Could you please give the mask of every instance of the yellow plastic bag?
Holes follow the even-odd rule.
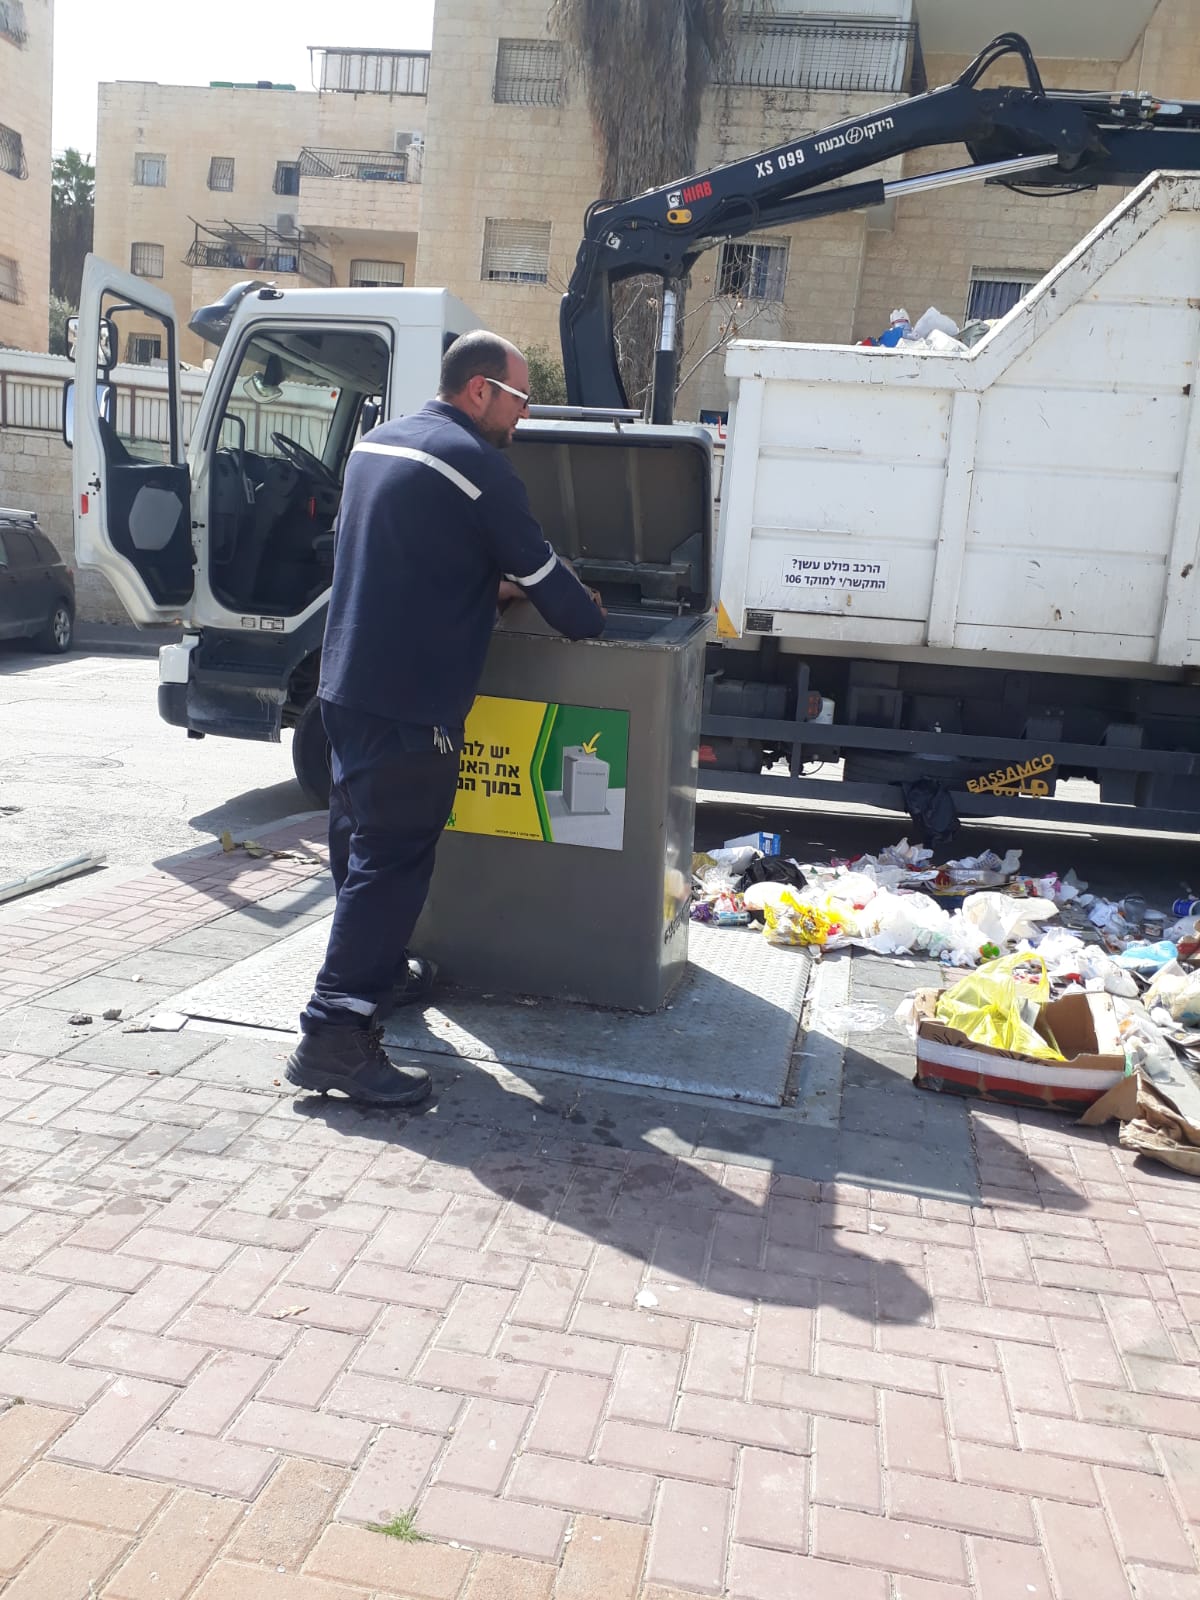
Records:
[[[1032,1025],[1040,1008],[1049,998],[1050,989],[1045,960],[1037,953],[1025,951],[987,962],[942,994],[936,1008],[937,1019],[963,1033],[974,1043],[1041,1059],[1064,1061],[1062,1053],[1045,1041]],[[1040,964],[1042,974],[1036,985],[1016,983],[1015,970],[1030,963]]]
[[[802,902],[791,891],[785,891],[777,901],[764,905],[765,937],[771,943],[796,946],[825,945],[838,926],[833,918],[813,905]]]

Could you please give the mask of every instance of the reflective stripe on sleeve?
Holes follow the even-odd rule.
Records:
[[[524,577],[513,574],[505,574],[507,579],[521,587],[527,589],[543,581],[554,571],[558,564],[558,558],[557,554],[552,554],[547,562],[532,574]]]
[[[413,448],[380,443],[363,442],[354,446],[352,453],[369,453],[403,458],[423,464],[438,472],[451,482],[472,500],[478,499],[483,492],[461,473],[439,458]]]

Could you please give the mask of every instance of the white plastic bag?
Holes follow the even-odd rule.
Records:
[[[1104,991],[1116,997],[1131,999],[1136,998],[1139,992],[1137,983],[1132,974],[1121,969],[1101,947],[1087,944],[1079,955],[1079,966],[1087,988],[1097,991]]]
[[[863,948],[882,955],[899,955],[922,949],[927,950],[945,942],[951,919],[949,913],[928,895],[921,893],[898,895],[882,890],[860,915],[861,935],[853,941]]]
[[[977,930],[980,936],[979,945],[992,944],[1002,948],[1009,943],[1025,939],[1037,939],[1042,935],[1041,923],[1057,916],[1057,907],[1050,901],[1036,898],[1019,899],[990,891],[982,891],[966,897],[961,909],[962,918],[969,928]]]
[[[950,317],[931,305],[912,328],[913,336],[918,339],[927,339],[935,330],[956,339],[960,331],[959,326]]]

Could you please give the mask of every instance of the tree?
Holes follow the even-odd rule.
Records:
[[[526,352],[530,377],[530,398],[532,403],[543,405],[565,405],[567,401],[565,376],[561,362],[546,346],[541,344],[530,346]]]
[[[583,81],[587,103],[602,158],[602,193],[613,200],[628,197],[694,171],[703,93],[731,46],[738,19],[754,9],[755,0],[553,0],[551,17],[574,71]],[[634,278],[616,287],[613,315],[623,379],[632,402],[640,404],[649,386],[657,334],[658,296]]]
[[[51,293],[74,309],[78,304],[84,258],[92,248],[95,186],[95,167],[76,149],[70,148],[54,158],[52,170],[51,223]]]
[[[52,292],[49,301],[49,334],[48,347],[49,353],[57,355],[67,355],[66,328],[67,319],[77,313],[78,305],[68,301]]]

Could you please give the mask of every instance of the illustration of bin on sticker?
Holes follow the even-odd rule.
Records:
[[[562,785],[563,804],[567,813],[573,816],[606,814],[610,772],[610,765],[594,752],[600,738],[597,734],[588,744],[565,748],[563,752]]]
[[[448,826],[451,830],[612,850],[623,848],[628,752],[629,712],[480,696],[467,721],[455,809]]]

